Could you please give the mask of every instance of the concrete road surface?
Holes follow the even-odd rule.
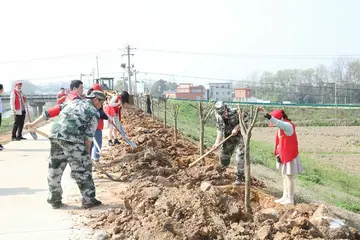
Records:
[[[74,181],[70,179],[70,172],[67,166],[62,181],[64,202],[72,205],[66,209],[52,209],[50,205],[46,202],[47,198],[47,163],[50,145],[49,141],[40,135],[37,141],[33,140],[29,134],[26,134],[27,140],[21,141],[11,142],[5,145],[5,149],[0,152],[0,240],[12,239],[49,239],[53,240],[58,239],[94,239],[91,229],[79,229],[73,226],[79,221],[78,217],[69,214],[67,210],[79,208],[81,199],[79,191]],[[48,125],[39,129],[49,134],[50,125]]]

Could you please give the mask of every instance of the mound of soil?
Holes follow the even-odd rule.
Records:
[[[104,153],[102,161],[104,169],[118,176],[123,181],[129,182],[129,188],[121,195],[124,203],[124,207],[107,210],[101,213],[90,215],[91,219],[88,224],[93,228],[105,229],[111,239],[180,239],[194,240],[199,239],[277,239],[360,239],[359,232],[345,225],[323,205],[319,206],[310,204],[298,204],[294,206],[283,206],[273,203],[274,198],[264,193],[261,189],[264,184],[253,178],[251,182],[251,203],[253,214],[246,214],[244,210],[244,189],[243,185],[236,187],[231,185],[233,178],[233,171],[225,171],[218,166],[215,154],[210,154],[206,161],[191,168],[186,167],[199,156],[197,147],[178,132],[178,141],[174,144],[173,137],[173,129],[164,129],[162,123],[155,121],[148,115],[130,106],[124,127],[129,137],[138,144],[137,149],[123,144],[115,146]]]

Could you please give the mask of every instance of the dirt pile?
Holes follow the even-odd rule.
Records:
[[[237,187],[229,185],[233,180],[233,173],[222,170],[217,166],[214,154],[207,159],[205,164],[191,168],[185,167],[197,157],[197,148],[189,141],[182,138],[180,133],[178,143],[173,143],[173,129],[163,129],[162,124],[153,120],[147,115],[131,107],[124,125],[128,135],[138,144],[138,148],[132,148],[123,144],[112,148],[103,155],[104,166],[108,171],[118,175],[122,180],[129,182],[129,188],[121,194],[125,207],[113,209],[97,214],[93,214],[88,224],[94,228],[105,228],[112,239],[187,239],[191,240],[200,239],[296,239],[360,239],[359,233],[345,225],[324,206],[319,206],[308,204],[299,204],[295,206],[281,206],[273,203],[274,198],[261,191],[262,183],[252,178],[251,203],[254,215],[245,214],[243,208],[244,190],[243,186]]]

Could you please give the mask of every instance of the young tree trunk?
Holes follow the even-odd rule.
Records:
[[[245,209],[246,213],[251,214],[252,212],[250,201],[251,198],[250,193],[251,195],[250,188],[251,181],[250,156],[250,146],[251,132],[254,126],[257,119],[258,111],[258,109],[255,109],[253,105],[250,108],[250,112],[249,116],[248,123],[245,122],[244,117],[244,113],[240,107],[240,105],[239,104],[238,110],[239,114],[240,130],[243,137],[244,143],[244,150],[245,172]]]
[[[198,105],[199,120],[200,128],[200,134],[199,145],[200,155],[201,157],[204,153],[204,124],[203,107],[202,102],[199,102]]]
[[[250,166],[251,168],[250,161],[250,137],[246,136],[244,138],[245,149],[244,153],[245,163],[245,205],[246,213],[252,214],[252,211],[250,203],[250,189],[251,179],[251,175]]]
[[[157,117],[159,120],[160,108],[160,98],[157,103]]]
[[[174,141],[176,144],[177,140],[177,117],[174,117]]]
[[[164,129],[166,129],[167,119],[167,104],[165,103],[167,103],[165,98],[164,103]]]
[[[204,125],[205,125],[202,119],[200,119],[200,144],[199,142],[200,146],[199,144],[200,152],[200,156],[204,155]]]

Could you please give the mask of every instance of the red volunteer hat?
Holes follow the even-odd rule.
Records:
[[[274,110],[270,113],[271,116],[279,120],[281,119],[283,114],[282,115],[282,110],[278,109]],[[270,121],[269,126],[269,127],[273,127],[274,126]]]
[[[98,84],[94,84],[92,87],[93,90],[103,91],[100,85]]]
[[[22,82],[18,80],[18,81],[15,82],[15,86],[20,85],[22,85]]]

